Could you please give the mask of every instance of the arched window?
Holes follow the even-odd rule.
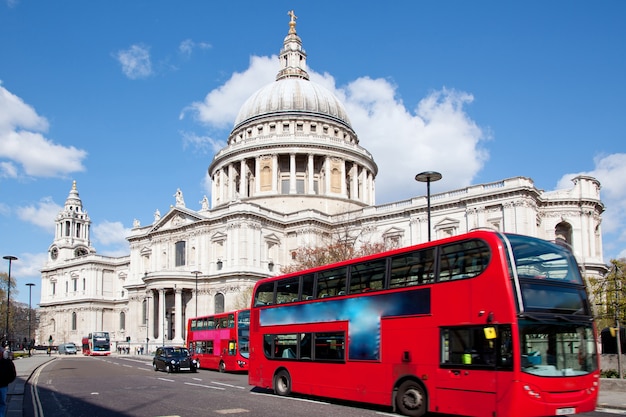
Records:
[[[334,193],[340,193],[341,191],[341,173],[339,169],[335,168],[334,167],[331,171],[331,178],[330,182],[331,192]]]
[[[71,328],[73,331],[77,330],[77,316],[76,312],[72,312],[72,319]]]
[[[555,239],[558,244],[559,241],[567,243],[565,246],[573,247],[572,236],[572,225],[566,222],[561,222],[555,226]]]
[[[215,300],[214,298],[215,304],[215,313],[221,313],[225,311],[224,308],[224,295],[221,293],[219,293],[215,295]]]
[[[120,330],[125,330],[125,312],[121,312],[120,315]]]
[[[184,241],[180,241],[175,243],[175,266],[184,266],[186,263],[186,242]]]

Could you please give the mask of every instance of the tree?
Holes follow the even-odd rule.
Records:
[[[592,296],[592,300],[596,307],[596,322],[599,329],[614,326],[616,319],[623,325],[626,320],[626,258],[610,260],[610,269],[606,276],[602,278],[589,278],[590,291]]]
[[[251,302],[253,287],[245,287],[240,292],[235,300],[233,307],[235,310],[239,310],[249,308]]]
[[[293,262],[289,265],[281,266],[281,273],[289,273],[312,268],[332,263],[356,258],[382,252],[390,249],[395,245],[391,243],[387,243],[379,241],[372,241],[369,237],[364,235],[364,228],[355,221],[343,221],[344,227],[334,228],[334,233],[326,237],[326,243],[318,246],[312,247],[302,246],[294,251]]]
[[[19,316],[16,313],[18,310],[14,304],[14,296],[18,294],[19,292],[16,287],[15,277],[11,275],[10,290],[10,294],[11,298],[10,302],[10,306],[7,306],[7,294],[8,278],[8,274],[3,272],[4,273],[0,273],[0,315],[2,326],[2,334],[4,334],[6,323],[6,315],[7,307],[10,307],[9,314],[9,333],[12,340],[14,339],[12,333],[13,328],[16,321],[15,318]]]

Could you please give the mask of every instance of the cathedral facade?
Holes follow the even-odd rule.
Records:
[[[342,103],[328,90],[310,81],[306,68],[306,57],[293,14],[279,57],[280,67],[275,81],[257,91],[242,105],[225,147],[216,154],[207,170],[212,180],[211,202],[205,197],[197,211],[186,206],[182,190],[175,191],[175,203],[165,215],[155,212],[153,224],[141,225],[136,220],[128,238],[130,255],[114,258],[98,255],[90,242],[90,222],[74,182],[62,211],[57,215],[54,241],[50,247],[48,261],[42,270],[42,284],[36,344],[46,343],[50,335],[56,343],[73,342],[79,345],[82,337],[93,331],[108,331],[117,346],[146,347],[151,351],[157,344],[184,344],[187,318],[248,307],[252,287],[257,280],[279,273],[280,269],[294,261],[298,248],[324,246],[340,235],[358,245],[367,242],[384,242],[387,247],[403,247],[458,234],[482,227],[562,241],[572,249],[586,276],[602,276],[607,268],[602,259],[601,217],[604,210],[600,197],[600,183],[592,177],[578,176],[570,189],[547,192],[537,189],[530,178],[519,177],[381,205],[375,204],[375,178],[379,170],[372,155],[361,146]]]

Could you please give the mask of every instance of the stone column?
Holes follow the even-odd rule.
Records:
[[[158,321],[157,336],[157,340],[165,340],[164,334],[165,304],[165,290],[166,289],[162,288],[158,290],[159,297],[158,298]]]
[[[260,172],[260,158],[258,155],[255,159],[255,179],[254,183],[255,189],[255,195],[259,195],[260,193],[261,182],[260,177],[261,177]]]
[[[175,320],[174,327],[175,333],[173,343],[180,344],[184,343],[183,327],[184,316],[182,306],[182,288],[175,288]]]
[[[272,194],[277,194],[279,189],[278,178],[278,155],[273,153],[272,158]]]
[[[314,174],[315,176],[314,167],[314,155],[309,153],[308,158],[308,173],[307,177],[308,183],[308,194],[315,194],[314,185]]]
[[[360,195],[359,190],[359,185],[358,176],[359,168],[358,164],[354,161],[352,168],[352,174],[351,178],[352,182],[352,188],[351,186],[352,195],[348,197],[354,200],[362,200],[362,195]]]
[[[247,175],[247,168],[246,161],[247,160],[243,159],[240,162],[240,197],[243,198],[248,197],[247,192],[248,192]]]
[[[295,194],[297,193],[296,182],[296,156],[293,152],[290,155],[290,168],[289,189],[289,194]]]

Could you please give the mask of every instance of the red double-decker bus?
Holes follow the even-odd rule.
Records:
[[[83,355],[92,356],[107,356],[111,354],[110,339],[109,332],[92,332],[87,336],[82,338],[82,349]]]
[[[563,246],[532,237],[479,230],[462,235],[259,281],[255,287],[251,310],[249,384],[272,389],[279,395],[288,395],[293,392],[389,406],[407,416],[421,416],[428,412],[484,417],[502,416],[519,417],[577,414],[594,410],[599,389],[599,367],[593,318],[584,283],[573,255]]]
[[[187,332],[187,346],[191,353],[199,362],[199,368],[219,370],[221,372],[229,371],[233,372],[240,371],[248,371],[249,353],[249,334],[250,310],[246,309],[232,312],[188,319]]]

